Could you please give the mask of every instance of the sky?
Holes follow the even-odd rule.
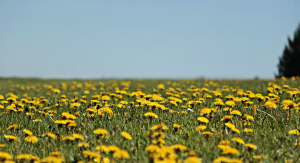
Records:
[[[196,0],[155,0],[151,1],[141,0],[116,0],[112,1],[96,0],[81,1],[77,0],[58,0],[44,1],[36,0],[20,1],[0,0],[0,77],[26,77],[49,78],[172,78],[176,79],[185,78],[232,78],[247,79],[257,77],[266,79],[274,78],[279,60],[287,41],[288,36],[292,37],[300,22],[300,0],[285,1],[279,0],[266,0],[262,1],[256,0],[247,1],[239,0],[216,0],[212,1]]]

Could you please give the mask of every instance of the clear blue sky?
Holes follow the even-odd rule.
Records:
[[[215,0],[211,1],[197,0],[156,0],[152,1],[138,0],[115,0],[111,1],[93,0],[80,1],[74,0],[51,0],[47,1],[35,0],[22,1],[0,0],[0,77],[9,77],[14,76],[23,77],[60,78],[194,78],[200,77],[213,78],[252,78],[256,76],[263,78],[273,78],[277,70],[278,59],[281,55],[288,36],[292,37],[300,21],[300,0],[285,1],[281,0],[253,0],[249,1],[235,0]]]

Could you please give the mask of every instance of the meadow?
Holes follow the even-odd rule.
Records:
[[[189,163],[212,162],[216,163],[285,162],[300,162],[299,122],[300,118],[300,77],[294,77],[290,79],[285,78],[268,80],[219,80],[197,79],[168,80],[164,79],[150,80],[116,80],[112,79],[100,80],[66,80],[58,79],[46,80],[38,79],[0,78],[0,162],[25,162],[44,163],[75,162],[81,163],[90,162],[122,162]]]

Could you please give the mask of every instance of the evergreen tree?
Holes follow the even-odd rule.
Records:
[[[300,23],[298,27],[298,28],[294,34],[294,38],[292,41],[289,36],[288,39],[288,45],[286,45],[284,49],[283,54],[279,59],[278,69],[278,73],[276,76],[276,77],[280,77],[284,76],[285,77],[300,76]]]

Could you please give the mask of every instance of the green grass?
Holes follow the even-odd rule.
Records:
[[[171,146],[175,144],[181,144],[187,147],[186,151],[178,154],[177,160],[184,160],[189,157],[186,152],[194,150],[197,158],[202,158],[202,162],[211,162],[220,156],[239,159],[243,162],[261,162],[252,156],[256,155],[267,156],[261,161],[266,162],[283,162],[287,160],[299,161],[300,147],[293,144],[300,141],[298,136],[288,134],[290,130],[299,129],[299,114],[297,108],[300,102],[300,91],[291,97],[288,91],[299,90],[300,80],[208,80],[204,79],[166,80],[159,79],[155,80],[112,80],[66,80],[58,79],[52,80],[13,78],[0,78],[0,95],[5,96],[0,102],[5,100],[13,94],[18,96],[15,105],[24,99],[41,101],[43,97],[49,102],[30,105],[32,104],[24,102],[24,106],[13,111],[8,109],[12,102],[7,103],[4,108],[0,110],[0,143],[7,146],[0,149],[11,154],[17,163],[16,156],[22,153],[32,154],[42,159],[48,156],[52,152],[56,150],[62,153],[66,162],[91,161],[82,154],[84,150],[96,151],[95,147],[101,144],[108,145],[115,145],[127,151],[130,155],[130,159],[116,159],[111,155],[104,152],[100,154],[116,162],[149,162],[149,153],[144,149],[152,143],[146,133],[151,133],[150,127],[162,123],[170,129],[165,131],[164,146]],[[244,93],[248,91],[268,97],[268,85],[271,81],[282,88],[274,93],[279,97],[275,116],[275,110],[262,108],[266,101],[260,101],[256,98],[248,98],[252,103],[245,109],[246,104],[238,101],[232,110],[238,110],[243,114],[247,114],[254,117],[253,121],[243,119],[243,116],[234,115],[231,121],[241,133],[234,133],[229,129],[225,130],[224,121],[220,120],[229,113],[222,111],[226,106],[219,107],[214,105],[216,97],[213,91],[221,90],[222,97],[220,97],[224,103],[228,100],[224,97],[231,95],[238,97],[243,97],[247,95],[237,95],[234,89],[242,89]],[[94,95],[100,96],[103,91],[107,95],[114,94],[118,95],[117,90],[127,90],[127,94],[123,94],[123,98],[107,101],[114,115],[104,113],[104,117],[97,116],[89,117],[86,110]],[[137,88],[147,95],[159,94],[165,99],[162,105],[176,112],[162,111],[157,107],[152,109],[147,106],[139,106],[136,96],[131,97],[127,95],[137,91]],[[222,155],[222,150],[217,147],[221,140],[230,140],[234,137],[240,137],[247,143],[251,143],[257,146],[257,150],[250,151],[242,145],[232,142],[230,146],[239,150],[240,155]],[[193,132],[199,124],[196,118],[200,116],[200,110],[205,107],[215,108],[216,112],[207,117],[210,121],[205,130],[213,133],[212,137],[206,138],[199,133]],[[73,128],[60,127],[53,122],[60,120],[63,112],[73,113],[80,112],[75,121],[77,126]],[[60,139],[48,139],[41,136],[47,132],[55,133],[61,137],[75,133],[87,136],[83,140],[67,142]],[[187,111],[185,98],[189,101],[197,101],[209,93],[213,98],[207,98],[203,103],[195,105],[192,112],[185,114],[179,112]],[[26,142],[23,129],[29,129],[40,140],[34,144]],[[89,90],[86,99],[86,103],[81,103],[80,107],[76,109],[71,108],[71,104],[75,97],[81,100],[85,90]],[[290,109],[291,117],[281,106],[281,102],[287,99],[294,101],[294,107]],[[105,128],[109,133],[107,138],[97,138],[93,131],[99,128]],[[182,102],[175,106],[170,103],[170,97],[167,92],[172,93],[174,97],[177,92]],[[144,114],[151,111],[158,115],[158,118],[154,118],[151,122]],[[40,113],[47,106],[53,111],[53,118],[48,114],[44,115]],[[19,138],[16,142],[9,142],[3,135],[13,135]],[[125,140],[121,135],[122,130],[132,135],[132,140]],[[79,142],[86,142],[91,145],[86,149],[77,147]],[[19,124],[20,130],[6,130],[12,124]],[[122,101],[129,102],[123,109],[116,107]],[[243,133],[244,128],[252,128],[255,133]],[[178,124],[182,127],[176,133],[173,128],[173,124]],[[61,95],[67,95],[68,102],[61,102]],[[159,91],[156,87],[160,84],[164,84],[165,89]],[[54,93],[49,85],[60,90],[59,94]],[[34,117],[30,120],[27,116],[26,112],[34,113]],[[255,116],[252,109],[255,105],[259,109]],[[229,91],[222,91],[223,86],[228,86]],[[209,88],[209,92],[201,91],[203,87]],[[100,99],[98,104],[105,106],[104,102]],[[33,122],[34,119],[41,119],[43,122]],[[244,122],[250,122],[250,126],[244,126]],[[134,102],[134,107],[130,107],[130,102]],[[179,94],[186,91],[187,95]],[[290,85],[285,89],[283,85]],[[61,104],[55,108],[54,104]],[[124,82],[131,81],[130,85]],[[188,131],[190,136],[185,136]],[[197,96],[192,95],[198,92]],[[218,136],[223,133],[223,137]],[[64,83],[67,87],[63,87]]]

